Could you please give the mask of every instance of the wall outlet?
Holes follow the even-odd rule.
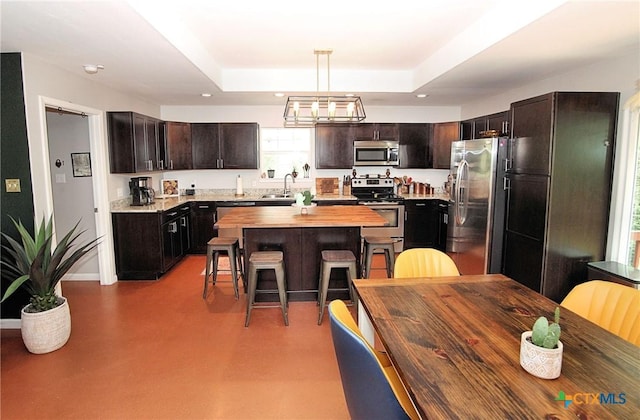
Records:
[[[124,194],[123,189],[121,188],[117,188],[116,191],[117,194],[117,198],[122,198]]]
[[[21,192],[20,181],[20,179],[5,179],[5,182],[6,192],[10,193],[13,192]]]

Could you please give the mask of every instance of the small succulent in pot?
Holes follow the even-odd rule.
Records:
[[[549,349],[553,349],[557,347],[560,338],[561,330],[559,323],[560,313],[560,308],[556,307],[554,315],[554,322],[549,322],[546,317],[543,316],[538,318],[533,325],[531,339],[532,343],[540,347]]]
[[[312,200],[314,197],[309,190],[305,190],[305,191],[301,193],[297,193],[295,197],[296,199],[296,204],[298,205],[302,205],[309,206],[312,204]]]

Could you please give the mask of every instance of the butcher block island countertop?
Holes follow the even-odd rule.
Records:
[[[270,206],[240,207],[232,209],[217,222],[216,226],[221,229],[261,228],[314,227],[352,227],[375,226],[383,226],[388,223],[384,218],[366,206],[340,205],[333,206],[314,206],[308,208],[308,214],[301,214],[301,208],[294,206],[268,207]]]
[[[266,250],[282,250],[284,258],[287,294],[291,301],[316,301],[319,282],[321,251],[339,249],[352,251],[356,259],[359,273],[361,237],[361,227],[366,226],[383,226],[387,223],[384,218],[366,206],[355,205],[309,206],[308,214],[302,215],[300,207],[293,206],[265,207],[257,206],[233,208],[221,218],[216,224],[220,236],[239,237],[245,257],[257,251]],[[349,299],[345,270],[334,270],[329,288],[338,288],[337,292],[329,292],[328,298]],[[273,271],[263,270],[258,275],[257,290],[273,290],[277,288]],[[256,300],[277,300],[277,294],[272,293],[261,296],[256,296]],[[244,263],[247,271],[249,257],[245,258]]]

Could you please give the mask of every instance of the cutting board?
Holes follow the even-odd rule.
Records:
[[[316,190],[317,194],[339,194],[339,178],[335,177],[336,178],[316,178]]]

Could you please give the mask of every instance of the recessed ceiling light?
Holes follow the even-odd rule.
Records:
[[[284,97],[284,93],[278,92],[279,93],[275,93],[274,96],[279,97]]]
[[[104,66],[100,64],[85,64],[87,65],[83,65],[84,71],[89,74],[95,74],[99,71],[98,70],[104,69]]]
[[[213,95],[209,93],[201,93],[201,96],[204,97],[210,97]]]
[[[428,96],[425,94],[417,94],[416,97],[419,98],[425,98]]]

